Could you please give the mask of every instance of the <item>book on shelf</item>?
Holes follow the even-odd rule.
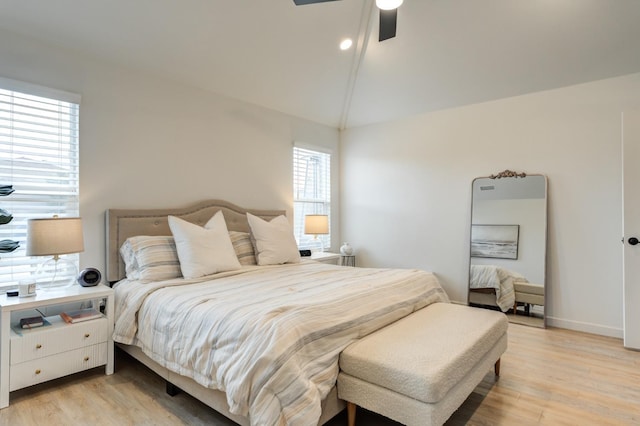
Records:
[[[36,316],[32,317],[22,318],[19,321],[20,328],[25,329],[29,329],[43,326],[45,324],[44,319],[42,316]]]
[[[85,308],[87,309],[82,309],[64,312],[60,313],[60,317],[67,323],[76,323],[95,319],[103,317],[103,314],[94,308]]]
[[[46,318],[42,317],[36,317],[41,319],[34,323],[39,324],[41,321],[41,325],[34,325],[28,324],[30,321],[22,321],[26,319],[24,318],[20,319],[20,321],[11,324],[11,328],[13,332],[20,336],[24,335],[24,333],[28,333],[32,331],[37,330],[43,327],[50,326],[51,324]],[[35,316],[31,318],[36,318]],[[31,320],[32,321],[36,320]]]

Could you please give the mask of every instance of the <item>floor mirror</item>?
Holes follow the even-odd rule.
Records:
[[[519,173],[506,170],[495,175],[473,179],[472,186],[469,285],[468,301],[470,305],[503,311],[511,322],[545,328],[547,219],[547,179],[544,175]]]

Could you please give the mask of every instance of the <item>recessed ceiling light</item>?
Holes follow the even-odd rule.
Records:
[[[351,47],[353,43],[352,39],[348,38],[343,40],[340,42],[340,49],[343,50],[347,50]]]

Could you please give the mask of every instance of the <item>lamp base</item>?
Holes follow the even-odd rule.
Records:
[[[55,257],[49,259],[40,265],[36,272],[36,279],[38,284],[38,288],[45,291],[50,290],[56,290],[68,287],[75,283],[78,272],[75,263],[60,257]]]
[[[324,246],[322,241],[319,237],[318,239],[318,235],[314,235],[314,243],[318,245],[319,248],[316,251],[320,253],[323,253],[324,251]]]

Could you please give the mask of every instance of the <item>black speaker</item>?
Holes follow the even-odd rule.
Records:
[[[101,275],[100,271],[94,268],[87,268],[80,272],[77,280],[80,285],[84,287],[89,287],[98,285],[101,281]]]

